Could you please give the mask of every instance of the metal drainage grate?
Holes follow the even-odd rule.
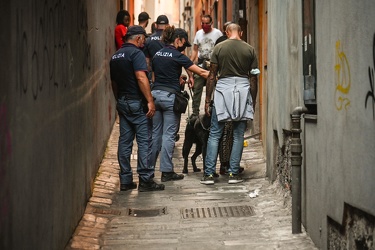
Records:
[[[100,214],[115,215],[121,215],[121,211],[116,210],[106,209],[95,208],[93,211],[93,213]]]
[[[199,208],[181,209],[181,213],[183,218],[185,219],[190,218],[202,218],[223,217],[248,217],[254,215],[255,213],[252,207],[250,206],[230,206],[226,207],[219,207],[203,208]]]
[[[164,208],[148,209],[137,209],[129,208],[127,212],[127,215],[137,217],[152,217],[161,215],[165,215],[167,210],[166,207],[162,207]]]

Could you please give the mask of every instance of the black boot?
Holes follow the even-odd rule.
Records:
[[[165,186],[162,184],[158,184],[152,179],[145,181],[140,178],[139,177],[139,182],[138,191],[140,192],[157,191],[161,191],[165,189]]]
[[[134,182],[133,182],[129,184],[121,184],[120,186],[120,190],[122,191],[126,191],[131,189],[135,189],[137,188],[137,184]]]
[[[184,176],[183,174],[178,174],[174,172],[162,172],[161,181],[163,182],[177,180],[181,180],[185,177]]]

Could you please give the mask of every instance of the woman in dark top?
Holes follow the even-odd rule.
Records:
[[[175,173],[172,159],[175,143],[175,136],[179,127],[181,117],[181,113],[177,113],[173,111],[173,107],[175,96],[175,92],[181,90],[180,81],[180,76],[182,72],[182,67],[207,79],[209,72],[197,66],[185,55],[181,53],[186,46],[191,46],[188,40],[188,35],[186,31],[180,28],[175,28],[172,26],[166,28],[163,32],[162,41],[166,46],[158,51],[152,59],[153,83],[152,94],[155,100],[156,111],[153,120],[153,164],[156,164],[157,158],[160,152],[160,170],[162,173],[161,182],[176,180],[184,179],[184,175]]]

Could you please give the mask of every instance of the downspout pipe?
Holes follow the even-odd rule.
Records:
[[[307,108],[298,106],[294,109],[291,114],[292,126],[291,131],[292,135],[291,146],[291,153],[292,175],[292,233],[295,234],[302,233],[301,228],[301,216],[302,218],[301,207],[302,202],[301,195],[301,182],[302,150],[302,146],[300,137],[301,131],[301,115],[307,112]]]

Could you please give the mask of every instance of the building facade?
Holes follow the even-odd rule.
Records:
[[[358,2],[352,0],[334,1],[311,0],[295,1],[264,1],[268,17],[267,78],[263,94],[267,99],[264,125],[266,134],[267,173],[271,180],[278,180],[287,190],[298,182],[292,178],[293,150],[293,134],[291,116],[293,112],[301,114],[301,131],[302,153],[301,196],[302,223],[317,246],[323,249],[373,249],[375,205],[375,163],[374,150],[375,146],[374,85],[375,48],[375,2],[370,0]]]

